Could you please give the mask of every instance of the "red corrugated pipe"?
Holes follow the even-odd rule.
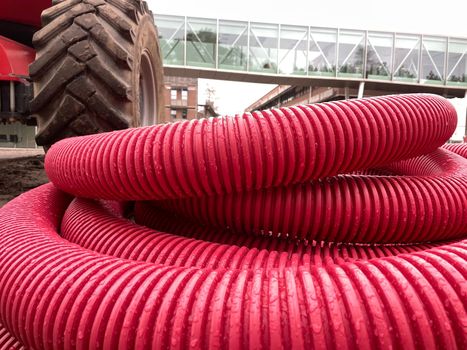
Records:
[[[456,113],[447,100],[433,95],[402,95],[286,108],[223,118],[177,123],[63,140],[51,147],[46,159],[46,170],[52,182],[19,197],[0,210],[0,348],[68,349],[229,348],[359,349],[388,348],[461,349],[467,346],[467,218],[466,159],[440,148],[455,128]],[[464,147],[453,151],[465,156]]]

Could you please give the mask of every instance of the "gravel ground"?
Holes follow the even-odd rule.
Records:
[[[48,182],[44,169],[44,152],[40,149],[10,149],[0,148],[0,207],[7,203],[11,199],[28,190]]]

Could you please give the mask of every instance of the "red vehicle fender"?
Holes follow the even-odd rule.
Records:
[[[28,70],[29,64],[33,62],[35,58],[35,50],[4,37],[0,36],[0,80],[15,81],[20,81],[25,82],[29,75],[29,71]]]

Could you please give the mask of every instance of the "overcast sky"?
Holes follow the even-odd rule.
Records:
[[[171,1],[147,0],[153,13],[208,17],[241,20],[262,21],[287,24],[297,24],[373,30],[381,30],[459,36],[467,36],[466,16],[467,10],[467,0],[385,0],[335,0],[327,1],[305,0],[268,1],[260,0],[230,0],[226,1],[218,0],[175,0]]]
[[[467,0],[388,0],[384,1],[376,0],[336,0],[326,1],[306,0],[269,1],[259,0],[180,0],[166,1],[146,0],[154,13],[242,20],[260,21],[287,24],[322,26],[358,29],[379,30],[467,37]],[[217,103],[220,114],[231,114],[241,112],[247,106],[270,90],[274,86],[269,86],[244,83],[225,82],[201,79],[199,83],[199,93],[200,101],[204,100],[206,87],[211,85],[216,91]]]

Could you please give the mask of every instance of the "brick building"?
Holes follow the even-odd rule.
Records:
[[[165,105],[165,110],[164,121],[167,122],[179,120],[189,120],[197,118],[198,106],[198,80],[194,78],[183,77],[165,76],[164,81],[165,89],[164,93]]]
[[[369,89],[365,89],[364,95],[357,87],[323,87],[301,86],[278,85],[262,97],[254,102],[244,110],[247,112],[282,107],[286,107],[301,104],[309,104],[341,100],[345,100],[358,97],[360,92],[362,97],[370,97],[391,94],[403,93],[407,91]],[[450,139],[451,142],[467,142],[467,93],[465,99],[454,98],[448,95],[446,96],[456,108],[458,116],[458,126],[455,132]]]
[[[255,110],[259,110],[273,108],[291,106],[299,104],[306,104],[342,100],[357,97],[359,92],[357,87],[323,87],[301,86],[278,85],[262,97],[246,108],[245,111],[250,112]],[[396,91],[387,91],[367,89],[364,94],[365,97],[397,93]]]

